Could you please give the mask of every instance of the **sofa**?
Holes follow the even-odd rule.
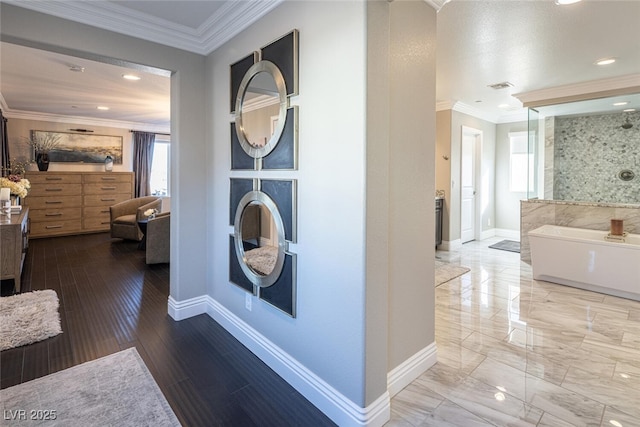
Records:
[[[145,240],[146,238],[146,264],[170,263],[170,212],[163,212],[156,215],[156,217],[148,220]]]
[[[110,223],[111,237],[137,241],[141,241],[144,235],[138,225],[138,221],[147,218],[143,213],[149,209],[155,209],[160,213],[163,199],[155,196],[145,196],[124,201],[110,206]]]

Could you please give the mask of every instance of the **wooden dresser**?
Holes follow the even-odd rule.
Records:
[[[5,216],[0,216],[0,279],[14,279],[16,292],[20,292],[21,286],[21,274],[28,247],[29,233],[29,209],[25,206],[20,213],[12,213],[10,220]]]
[[[31,237],[35,238],[105,231],[109,230],[109,206],[125,200],[133,198],[134,184],[134,172],[27,172],[26,177],[31,182],[31,188],[27,197],[23,199],[23,204],[30,207],[31,227]]]

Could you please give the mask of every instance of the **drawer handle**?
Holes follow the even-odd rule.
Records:
[[[111,223],[108,221],[104,221],[100,223],[103,225],[107,225]]]
[[[61,216],[64,214],[60,212],[56,212],[58,213],[47,213],[44,215],[49,217],[52,216]]]
[[[107,181],[114,181],[117,179],[114,177],[101,177],[102,180]]]
[[[102,210],[101,213],[110,213],[110,210]]]
[[[46,188],[45,191],[50,192],[58,192],[63,190],[60,188]]]
[[[64,202],[61,201],[45,201],[45,204],[60,204]]]
[[[114,201],[117,199],[113,198],[102,198],[99,200],[104,201]]]
[[[63,226],[61,225],[50,225],[52,226],[47,226],[44,228],[49,229],[56,229],[63,228]]]
[[[115,187],[104,187],[104,186],[100,188],[103,190],[114,190],[118,187],[113,186]]]
[[[46,177],[45,180],[50,181],[58,181],[62,180],[62,177]]]

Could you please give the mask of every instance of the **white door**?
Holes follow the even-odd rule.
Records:
[[[471,241],[475,239],[476,196],[475,169],[475,153],[477,136],[472,134],[463,133],[462,141],[461,160],[461,242],[463,243]]]

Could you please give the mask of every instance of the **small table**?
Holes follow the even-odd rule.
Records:
[[[138,249],[145,250],[146,250],[146,233],[147,229],[148,219],[142,219],[137,221],[138,225],[140,229],[143,234],[142,240],[139,242]]]

